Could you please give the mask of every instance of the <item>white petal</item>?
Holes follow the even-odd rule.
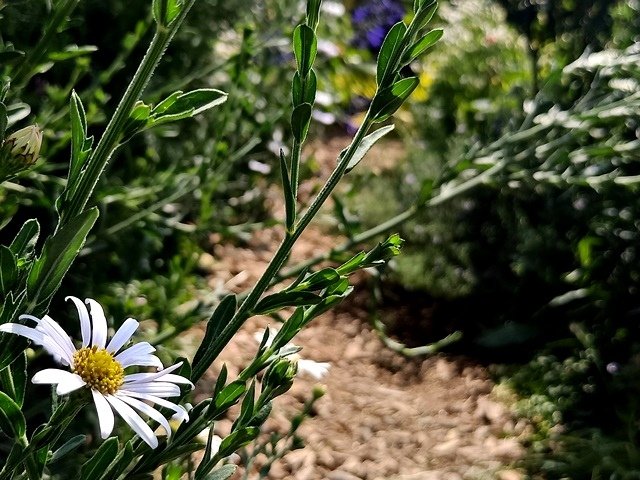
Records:
[[[140,416],[129,406],[119,399],[113,396],[108,396],[106,398],[116,411],[125,421],[140,437],[144,441],[154,450],[158,445],[158,441],[150,428]]]
[[[57,384],[56,393],[59,395],[64,395],[76,390],[86,385],[86,383],[79,375],[69,372],[57,369],[46,369],[36,373],[31,380],[35,384]]]
[[[153,355],[144,355],[140,356],[129,356],[124,360],[120,360],[121,365],[125,368],[132,366],[149,366],[159,368],[159,369],[163,368],[162,363],[159,358]]]
[[[191,389],[195,388],[194,384],[188,379],[185,377],[178,375],[170,374],[168,374],[162,377],[163,382],[164,381],[179,384],[190,385]]]
[[[162,397],[172,397],[180,395],[180,388],[174,384],[166,382],[152,382],[148,383],[134,383],[126,385],[126,390],[134,392],[146,393]]]
[[[44,333],[35,329],[24,325],[12,323],[8,323],[0,325],[0,332],[11,333],[23,336],[41,345],[45,340],[46,337]]]
[[[126,375],[124,379],[125,384],[131,382],[140,383],[144,383],[152,381],[157,379],[170,373],[178,368],[182,365],[182,361],[178,363],[158,372],[152,373],[138,373]]]
[[[92,389],[91,391],[95,404],[98,417],[100,430],[102,439],[107,439],[112,432],[114,427],[114,415],[111,407],[102,393]]]
[[[119,394],[115,395],[121,400],[157,422],[163,427],[166,432],[168,437],[171,438],[171,428],[166,418],[159,412],[150,406],[137,399],[129,397],[125,395]]]
[[[47,315],[46,315],[41,319],[39,320],[36,329],[48,335],[62,350],[66,354],[64,358],[67,362],[67,364],[71,364],[73,356],[76,350],[71,340],[61,326]]]
[[[147,342],[140,342],[119,353],[114,358],[122,363],[129,357],[137,357],[153,353],[156,349],[151,345]]]
[[[36,329],[19,324],[11,323],[0,325],[0,332],[10,333],[23,336],[44,347],[47,352],[64,360],[67,356],[64,350],[48,335]]]
[[[77,375],[71,372],[65,370],[57,369],[45,369],[36,373],[32,378],[32,383],[37,384],[55,384],[62,383],[68,380],[72,377],[77,377]]]
[[[119,394],[134,398],[150,401],[160,406],[173,410],[175,413],[172,418],[182,421],[188,421],[189,417],[187,412],[185,408],[179,405],[173,403],[164,399],[147,393],[135,392],[124,390],[120,390]]]
[[[98,302],[92,299],[88,298],[85,301],[90,308],[90,312],[92,323],[92,345],[104,348],[106,344],[107,334],[107,323],[104,311]]]
[[[331,364],[326,362],[318,362],[311,360],[305,359],[301,359],[297,361],[298,367],[298,372],[303,375],[307,374],[313,377],[317,380],[322,379],[328,372],[330,368]]]
[[[107,346],[107,350],[112,353],[115,353],[128,341],[138,328],[139,324],[135,319],[127,318],[123,323],[118,330],[114,335]]]
[[[81,330],[82,340],[82,346],[86,347],[90,344],[91,338],[91,324],[89,314],[87,308],[83,302],[79,298],[72,296],[66,296],[65,301],[71,300],[75,305],[78,312]]]

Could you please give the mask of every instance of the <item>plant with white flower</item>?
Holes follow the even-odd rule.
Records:
[[[139,480],[152,478],[161,469],[172,468],[171,478],[229,479],[236,467],[219,463],[256,439],[270,412],[274,399],[289,390],[298,372],[305,371],[319,379],[327,373],[329,364],[285,358],[299,350],[289,342],[314,318],[338,304],[353,291],[348,278],[358,270],[382,265],[399,252],[403,240],[393,234],[369,251],[362,251],[349,258],[345,254],[363,241],[389,232],[388,224],[346,249],[335,249],[300,266],[286,269],[292,248],[345,176],[360,164],[371,147],[392,130],[394,125],[376,126],[388,120],[409,97],[420,81],[405,68],[440,38],[440,31],[424,32],[436,9],[437,0],[414,0],[414,16],[407,25],[401,20],[391,29],[381,48],[376,73],[377,89],[361,125],[348,147],[338,156],[334,171],[301,213],[298,192],[304,148],[316,103],[317,77],[313,68],[318,49],[317,31],[322,0],[307,0],[305,19],[292,33],[296,68],[292,81],[291,148],[279,151],[285,210],[284,238],[258,282],[241,299],[232,293],[221,299],[206,324],[206,332],[191,361],[185,358],[164,369],[152,344],[145,341],[128,345],[139,324],[128,317],[109,339],[108,320],[98,301],[68,297],[78,310],[81,338],[77,343],[47,313],[57,293],[97,221],[100,209],[89,204],[109,162],[127,140],[154,127],[192,117],[224,103],[228,95],[212,88],[173,92],[153,106],[140,99],[163,55],[196,0],[150,0],[154,34],[145,55],[95,145],[81,97],[72,90],[69,103],[70,128],[58,136],[60,145],[70,144],[68,174],[58,182],[57,198],[49,199],[56,225],[44,233],[35,217],[19,225],[12,240],[0,246],[0,429],[13,443],[0,451],[0,480],[26,479]],[[17,63],[0,67],[0,132],[2,156],[21,160],[20,169],[37,160],[43,136],[37,127],[26,127],[5,138],[5,131],[21,119],[6,107],[37,96],[24,91],[46,57],[49,39],[62,29],[79,0],[56,1],[40,42]],[[276,334],[264,333],[252,362],[233,380],[223,365],[212,388],[203,384],[199,402],[190,392],[241,327],[251,316],[272,314],[290,308],[294,310]],[[50,353],[61,368],[45,368],[32,375],[32,383],[54,385],[50,400],[35,404],[26,380],[42,359],[26,355],[27,339]],[[192,471],[191,455],[203,448],[197,434],[207,431],[237,403],[240,409],[226,438],[209,435],[202,462]],[[86,405],[94,403],[102,441],[86,436]],[[116,413],[137,434],[113,436]],[[179,327],[173,332],[159,331],[156,339],[159,343],[180,333]],[[340,265],[312,270],[322,260],[331,260]],[[284,288],[268,289],[293,276],[293,282]],[[60,461],[73,452],[73,463]],[[160,436],[154,426],[167,434]],[[187,400],[195,403],[187,410]]]
[[[79,350],[59,324],[47,315],[40,319],[31,315],[21,315],[20,319],[36,322],[35,328],[15,323],[0,324],[0,331],[20,335],[40,345],[68,370],[50,368],[39,371],[31,378],[34,384],[55,384],[56,395],[66,395],[85,387],[90,390],[99,419],[101,438],[106,439],[112,433],[114,426],[114,410],[152,449],[158,446],[158,438],[136,410],[159,423],[170,438],[171,428],[165,416],[143,401],[151,402],[174,411],[174,417],[182,421],[189,420],[185,408],[164,399],[181,395],[179,384],[193,386],[189,379],[172,373],[183,364],[179,363],[165,369],[157,356],[153,355],[155,348],[147,342],[136,343],[123,350],[140,324],[134,319],[128,317],[107,343],[108,331],[107,321],[102,307],[94,299],[86,299],[84,303],[76,297],[70,296],[66,300],[71,300],[77,308],[80,322],[82,341]],[[155,367],[157,372],[125,373],[129,367]]]

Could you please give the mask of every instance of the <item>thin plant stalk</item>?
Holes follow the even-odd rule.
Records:
[[[116,148],[131,111],[148,83],[165,51],[196,0],[189,0],[183,6],[178,16],[169,27],[158,25],[154,36],[142,61],[109,122],[98,144],[88,160],[85,172],[80,179],[75,192],[69,203],[61,215],[58,228],[82,212],[86,206],[101,175]]]

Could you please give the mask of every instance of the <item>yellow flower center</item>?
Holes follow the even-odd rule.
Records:
[[[73,355],[73,372],[79,375],[91,388],[96,390],[103,394],[114,394],[124,382],[124,370],[121,364],[116,360],[112,354],[105,349],[94,346],[80,349]]]

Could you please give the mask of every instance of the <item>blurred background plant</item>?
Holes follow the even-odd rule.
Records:
[[[424,68],[429,80],[425,93],[430,102],[412,105],[402,132],[411,146],[401,167],[380,172],[359,172],[345,200],[357,236],[386,221],[390,229],[401,223],[406,246],[385,277],[400,288],[383,290],[381,302],[397,304],[427,295],[430,318],[417,324],[398,324],[390,314],[380,327],[398,335],[410,348],[460,330],[466,338],[449,349],[511,366],[496,368],[496,374],[523,396],[517,407],[539,427],[531,440],[532,454],[526,463],[531,472],[547,478],[634,478],[640,470],[637,390],[639,339],[638,325],[640,273],[637,267],[640,224],[638,220],[639,97],[640,5],[637,1],[527,2],[496,1],[449,2],[438,11],[446,33],[442,47],[431,54]],[[475,178],[477,185],[443,204],[438,198]],[[398,351],[413,352],[402,344],[391,343]],[[394,200],[375,201],[392,191]]]

